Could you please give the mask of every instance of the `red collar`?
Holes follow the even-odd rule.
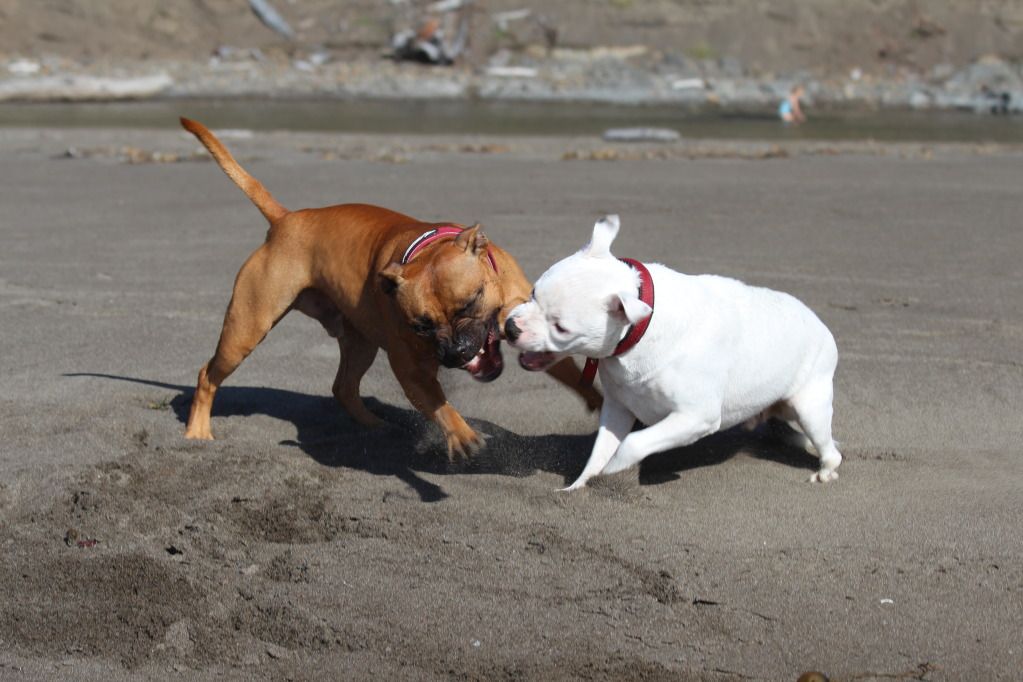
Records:
[[[442,226],[427,231],[422,234],[413,241],[406,250],[400,261],[402,265],[406,264],[416,256],[421,251],[429,245],[445,237],[460,234],[464,229],[453,226]],[[498,270],[496,263],[488,244],[487,249],[487,257],[496,273]]]
[[[652,278],[647,268],[637,260],[629,258],[618,259],[636,270],[640,277],[639,298],[653,309],[654,303],[654,287]],[[627,333],[616,346],[612,355],[617,356],[623,354],[634,347],[643,337],[652,318],[652,311],[650,316],[630,327]],[[582,373],[580,385],[584,387],[592,385],[598,368],[599,359],[587,358]]]

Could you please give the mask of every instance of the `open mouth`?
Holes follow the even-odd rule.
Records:
[[[503,370],[503,363],[500,346],[500,335],[495,322],[492,321],[489,327],[487,336],[478,353],[468,362],[462,368],[470,373],[474,379],[483,382],[490,382],[497,378]]]
[[[556,361],[558,357],[555,353],[549,352],[526,351],[521,353],[519,357],[519,362],[521,367],[529,371],[541,371],[546,369]]]

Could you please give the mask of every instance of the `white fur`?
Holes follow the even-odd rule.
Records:
[[[552,266],[536,283],[533,299],[516,307],[509,316],[521,332],[513,344],[522,351],[600,358],[599,371],[605,395],[596,442],[583,472],[567,490],[580,489],[592,476],[626,470],[653,453],[687,445],[714,432],[742,423],[756,424],[771,415],[798,423],[820,456],[820,468],[810,481],[834,481],[842,458],[831,436],[833,379],[838,351],[830,331],[810,309],[790,295],[713,275],[689,276],[657,264],[647,266],[654,281],[655,301],[650,325],[639,343],[621,356],[612,357],[613,350],[632,325],[650,315],[652,310],[638,298],[639,274],[610,254],[610,246],[619,228],[617,215],[598,220],[589,246]],[[637,418],[648,427],[630,433]]]

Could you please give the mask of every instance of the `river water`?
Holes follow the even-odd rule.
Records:
[[[138,102],[92,103],[0,103],[0,126],[174,128],[180,115],[188,116],[216,128],[366,133],[594,136],[611,127],[662,127],[677,130],[684,138],[703,139],[790,140],[873,140],[882,141],[1023,143],[1023,116],[1003,117],[961,112],[895,111],[865,112],[808,111],[809,122],[800,126],[786,126],[769,114],[726,114],[710,111],[699,113],[672,107],[617,106],[594,104],[459,101],[309,100],[252,100],[246,99],[212,100],[175,99]]]

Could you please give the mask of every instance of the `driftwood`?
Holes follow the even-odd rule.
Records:
[[[290,40],[294,38],[294,32],[290,26],[276,10],[267,0],[249,0],[249,6],[263,24],[280,35]]]
[[[607,141],[626,142],[670,142],[679,140],[681,136],[677,131],[665,128],[637,127],[632,128],[616,128],[604,130],[603,139]]]

